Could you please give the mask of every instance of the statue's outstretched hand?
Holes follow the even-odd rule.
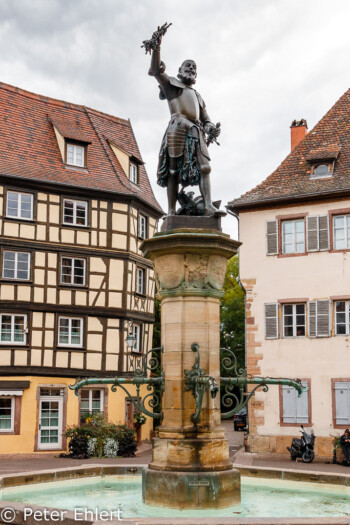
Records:
[[[159,49],[162,39],[162,38],[165,34],[167,30],[172,24],[173,23],[166,23],[161,26],[158,26],[157,30],[153,33],[151,38],[152,39],[143,41],[142,47],[146,48],[145,49],[145,54],[150,53],[150,55],[152,50],[154,50]]]

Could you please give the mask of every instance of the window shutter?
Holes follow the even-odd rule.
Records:
[[[282,396],[283,408],[282,413],[283,423],[296,423],[296,397],[294,392],[294,388],[283,385],[282,388]]]
[[[336,419],[336,424],[341,425],[348,425],[350,421],[350,406],[349,402],[350,388],[350,383],[346,382],[335,382],[334,388],[335,390],[335,397]]]
[[[329,236],[328,215],[322,215],[320,216],[307,216],[307,251],[311,252],[314,251],[329,250]]]
[[[328,337],[330,334],[330,325],[329,304],[329,300],[318,300],[317,303],[317,337]]]
[[[310,301],[308,304],[308,308],[309,328],[309,334],[308,334],[310,338],[316,337],[316,301]]]
[[[274,339],[278,338],[278,305],[279,304],[275,303],[264,304],[265,308],[265,339]]]
[[[319,249],[319,229],[318,216],[308,216],[307,219],[307,251],[318,251]]]
[[[309,421],[309,412],[308,401],[309,391],[305,392],[303,392],[301,396],[298,398],[296,389],[293,389],[295,393],[296,405],[296,423],[298,423],[303,424],[303,423],[307,424]],[[306,387],[308,386],[307,382],[302,382],[302,385]]]
[[[329,250],[329,224],[328,215],[322,215],[318,217],[319,235],[319,250]]]
[[[278,221],[276,220],[268,220],[270,221],[266,221],[266,235],[267,251],[267,255],[274,255],[278,253]]]
[[[330,306],[328,300],[319,300],[317,301],[310,301],[308,305],[309,327],[309,337],[330,337]]]

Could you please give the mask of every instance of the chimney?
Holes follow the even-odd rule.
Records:
[[[291,151],[295,150],[294,149],[305,136],[307,131],[307,122],[304,118],[299,121],[295,120],[291,123],[290,129],[291,127]]]

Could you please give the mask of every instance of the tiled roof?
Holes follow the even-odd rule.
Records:
[[[129,154],[138,159],[142,160],[130,122],[83,106],[41,96],[0,82],[0,175],[26,178],[39,181],[104,191],[133,196],[153,207],[157,212],[163,213],[155,198],[144,165],[139,165],[139,186],[131,183],[121,167],[109,144],[107,137]],[[63,163],[55,134],[53,124],[64,137],[89,143],[87,147],[87,169],[70,168]]]
[[[283,201],[295,201],[305,198],[319,198],[323,196],[344,194],[346,192],[350,193],[350,88],[295,148],[272,174],[267,177],[263,182],[240,197],[230,202],[227,207],[235,210]],[[334,172],[332,177],[321,179],[310,179],[310,162],[325,159],[336,159]]]

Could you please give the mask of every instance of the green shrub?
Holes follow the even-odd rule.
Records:
[[[65,437],[70,438],[69,448],[72,457],[84,456],[87,457],[102,457],[106,455],[105,450],[106,443],[110,443],[107,449],[108,453],[115,454],[109,457],[115,457],[118,450],[118,456],[128,457],[134,456],[137,449],[137,443],[135,437],[134,429],[129,429],[124,425],[117,425],[113,423],[108,423],[103,414],[96,412],[91,415],[87,416],[80,426],[74,425],[66,428]],[[110,440],[117,444],[112,446]]]

